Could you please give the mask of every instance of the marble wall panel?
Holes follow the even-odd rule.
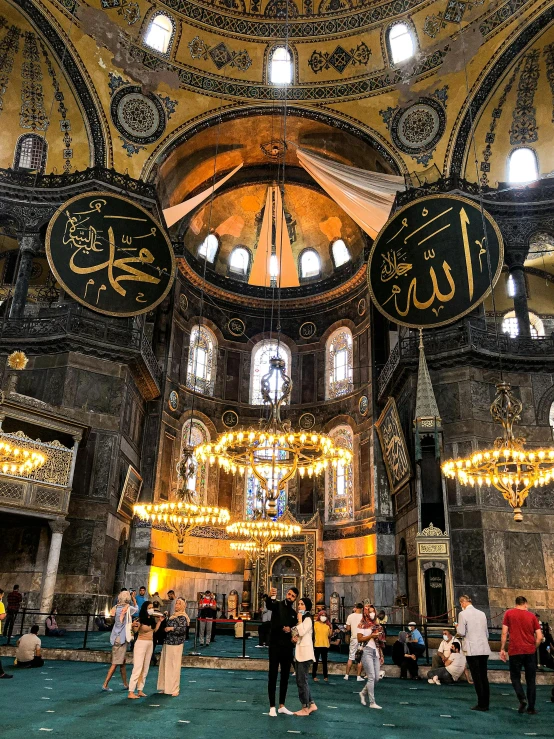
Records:
[[[508,588],[536,589],[546,588],[547,583],[541,538],[540,534],[527,533],[505,532],[506,566]]]
[[[487,584],[487,575],[483,533],[481,529],[452,530],[452,551],[456,554],[453,558],[454,581],[456,586],[482,586]]]
[[[554,534],[543,534],[541,538],[547,583],[548,589],[554,592]]]
[[[451,423],[461,419],[460,404],[460,394],[458,384],[452,383],[447,384],[436,384],[434,387],[437,403],[443,423]]]
[[[507,587],[507,582],[504,539],[504,532],[496,531],[487,531],[484,538],[486,562],[487,578],[488,586],[496,588]]]
[[[73,518],[69,519],[70,525],[64,533],[60,557],[59,570],[59,574],[87,574],[91,557],[91,549],[93,540],[95,523],[92,521]]]
[[[106,434],[98,432],[95,447],[95,451],[90,488],[90,497],[101,499],[109,499],[110,493],[110,479],[112,464],[114,460],[114,453],[116,440],[116,436],[112,434]]]

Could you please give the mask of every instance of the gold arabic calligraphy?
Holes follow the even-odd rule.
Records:
[[[434,305],[438,303],[447,303],[454,298],[456,291],[456,282],[452,274],[452,269],[447,260],[443,259],[441,266],[449,288],[445,293],[440,289],[436,265],[429,264],[429,276],[431,284],[431,292],[422,299],[420,293],[418,297],[418,276],[413,276],[407,290],[405,307],[398,304],[399,297],[405,290],[396,282],[392,285],[391,294],[382,304],[383,306],[392,300],[398,315],[403,317],[407,316],[411,309],[426,310],[430,308],[437,315],[444,305]],[[410,261],[403,246],[397,247],[393,246],[381,255],[382,259],[380,277],[382,283],[407,277],[414,266]],[[464,252],[464,260],[468,286],[469,300],[473,301],[474,291],[474,272],[468,230],[470,222],[466,209],[462,206],[458,214]],[[402,234],[402,243],[406,246],[411,238],[436,221],[446,216],[454,210],[454,205],[426,221],[404,236],[405,229],[409,230],[408,217],[403,218],[401,228],[386,242],[387,246]],[[433,232],[427,235],[421,234],[422,238],[416,243],[418,247],[456,224],[449,222],[443,225],[439,222]],[[486,253],[485,236],[480,240],[474,240],[479,249],[478,256],[480,271],[484,270],[481,257]],[[433,261],[436,256],[435,248],[426,248],[423,252],[425,261]],[[420,216],[426,218],[430,212],[424,207]]]
[[[69,261],[69,267],[73,273],[86,275],[107,270],[107,281],[113,290],[124,298],[128,291],[120,284],[125,281],[159,284],[161,277],[150,274],[136,266],[149,267],[160,275],[168,271],[155,266],[155,257],[147,247],[132,247],[133,241],[156,237],[157,229],[153,226],[147,233],[136,236],[131,236],[125,233],[121,235],[121,244],[117,244],[116,232],[111,224],[107,229],[107,244],[103,229],[97,229],[97,215],[92,224],[90,214],[101,214],[106,201],[98,198],[89,203],[89,210],[72,213],[66,210],[67,219],[62,244],[72,246],[74,250]],[[77,263],[82,258],[86,259],[91,253],[104,253],[105,260],[91,266],[82,266]],[[148,223],[147,218],[131,218],[127,216],[104,215],[104,219],[141,222]],[[97,289],[96,305],[102,292],[108,290],[104,281]],[[84,299],[90,286],[95,286],[95,280],[89,279],[84,290]],[[145,302],[143,293],[137,293],[136,302]],[[114,274],[114,270],[117,270],[123,274]]]

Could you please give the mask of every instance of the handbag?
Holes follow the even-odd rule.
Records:
[[[131,643],[133,639],[132,624],[132,619],[130,611],[130,607],[128,607],[125,616],[125,635],[127,643]]]
[[[359,664],[361,661],[363,653],[363,649],[357,649],[356,654],[355,652],[355,657],[354,659],[355,663]]]

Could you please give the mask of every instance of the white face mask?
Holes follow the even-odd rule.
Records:
[[[154,613],[155,612],[154,609],[147,609],[147,611],[148,615],[152,616]]]
[[[298,609],[298,613],[300,614],[304,614],[305,613],[305,609]]]
[[[446,641],[448,641],[450,635],[446,633],[443,634],[443,639]]]
[[[325,616],[323,616],[319,619],[323,622],[326,622],[327,621],[327,617]]]
[[[369,614],[370,619],[374,620],[376,616],[377,615],[373,612]]]

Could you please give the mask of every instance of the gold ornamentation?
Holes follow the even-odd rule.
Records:
[[[491,415],[494,421],[502,426],[504,434],[495,440],[493,448],[476,452],[466,459],[449,460],[441,466],[444,474],[449,478],[456,479],[463,485],[492,486],[499,490],[514,510],[514,520],[520,523],[523,519],[521,508],[532,487],[544,486],[554,480],[554,448],[525,450],[525,440],[521,437],[514,437],[513,425],[521,419],[522,403],[511,393],[511,387],[508,383],[502,382],[497,385],[497,394],[490,408]]]
[[[9,355],[7,361],[9,368],[15,370],[24,370],[28,363],[28,359],[26,355],[23,351],[15,351]]]
[[[394,398],[390,397],[376,424],[378,434],[392,494],[394,494],[404,486],[411,477],[411,468],[408,451]]]
[[[421,531],[421,536],[432,537],[443,537],[447,535],[445,533],[437,527],[434,526],[433,523],[430,523],[429,527],[427,527]]]
[[[418,545],[418,550],[420,555],[443,554],[447,554],[447,547],[446,543],[423,543],[419,542]]]

